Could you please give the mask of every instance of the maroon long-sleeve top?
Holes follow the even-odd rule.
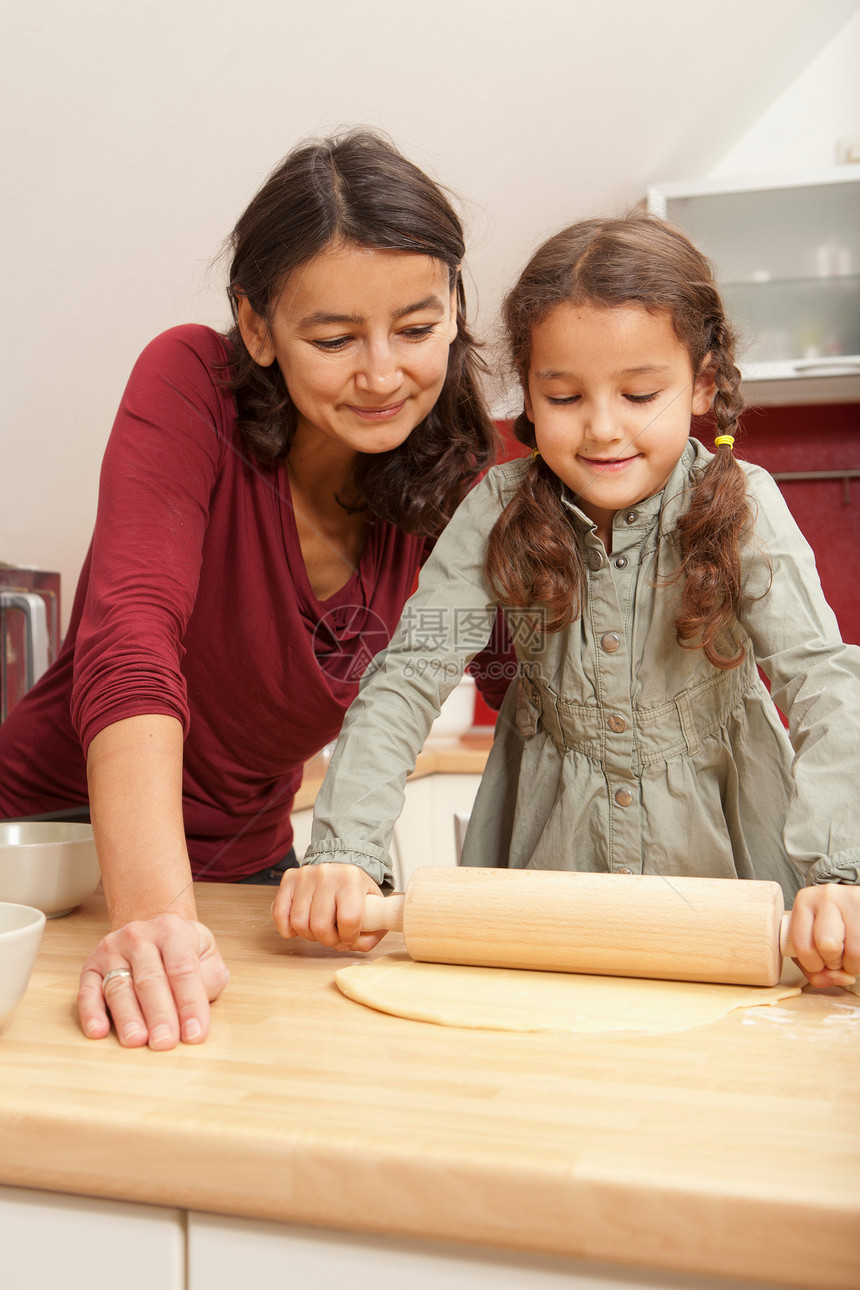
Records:
[[[310,588],[296,530],[285,462],[264,468],[252,460],[236,432],[236,404],[224,385],[225,340],[207,327],[190,325],[173,328],[148,345],[132,372],[105,452],[95,533],[79,582],[67,637],[57,662],[0,727],[0,816],[38,814],[87,801],[85,757],[90,740],[108,724],[140,714],[167,714],[180,720],[185,734],[183,774],[184,820],[194,875],[222,881],[256,872],[284,856],[292,844],[290,810],[304,763],[336,735],[368,660],[388,642],[425,553],[425,542],[383,522],[373,523],[359,568],[342,589],[321,603]]]

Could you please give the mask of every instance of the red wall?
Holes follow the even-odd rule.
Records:
[[[813,549],[824,592],[838,618],[844,640],[860,644],[860,479],[846,480],[780,482],[780,488],[795,519]],[[742,420],[744,435],[737,448],[742,456],[774,473],[844,470],[860,470],[860,403],[807,407],[749,408]]]
[[[860,470],[860,403],[796,407],[750,408],[745,412],[735,451],[744,459],[762,466],[773,473],[842,470]],[[860,479],[780,482],[780,487],[795,519],[813,549],[824,592],[838,618],[844,639],[860,645]],[[507,457],[522,455],[526,450],[513,438],[509,421],[499,423]],[[492,724],[496,715],[477,697],[476,724]],[[704,418],[694,426],[694,434],[708,445],[713,432]]]

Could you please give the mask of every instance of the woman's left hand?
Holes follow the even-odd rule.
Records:
[[[824,883],[804,888],[797,893],[791,913],[790,934],[795,960],[814,987],[851,986],[860,970],[860,886],[832,883]]]

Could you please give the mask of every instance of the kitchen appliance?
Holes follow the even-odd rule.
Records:
[[[0,562],[0,721],[4,720],[27,691],[55,659],[60,648],[60,574],[10,565]]]

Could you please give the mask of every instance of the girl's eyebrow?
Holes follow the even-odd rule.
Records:
[[[318,311],[299,319],[298,326],[302,328],[318,325],[362,325],[365,321],[364,317],[354,314],[341,314]],[[428,309],[434,308],[444,313],[445,305],[436,294],[432,294],[420,300],[393,311],[391,318],[395,320],[413,313]]]
[[[623,377],[644,374],[662,374],[670,369],[670,364],[644,364],[625,369],[618,374]],[[556,379],[578,379],[575,373],[557,369],[544,369],[535,373],[535,379],[539,381],[550,381]]]
[[[641,374],[656,374],[665,372],[671,369],[669,364],[662,364],[655,363],[651,364],[644,364],[629,368],[622,371],[621,375],[625,376]]]

